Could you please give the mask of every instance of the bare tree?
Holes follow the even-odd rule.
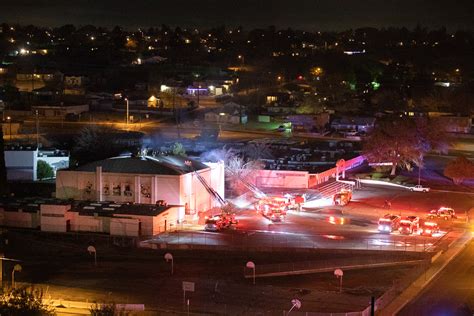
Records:
[[[248,189],[247,183],[251,182],[251,175],[255,170],[259,170],[264,168],[264,164],[257,160],[250,160],[246,162],[243,157],[236,156],[232,156],[228,161],[226,165],[226,176],[227,180],[232,188],[238,192],[242,192]]]
[[[256,142],[253,142],[249,143],[242,149],[242,153],[251,160],[265,159],[269,159],[273,158],[273,155],[269,143],[265,141],[260,141]]]

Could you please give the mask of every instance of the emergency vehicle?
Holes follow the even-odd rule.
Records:
[[[300,211],[302,210],[302,206],[305,202],[305,196],[303,195],[287,195],[287,210],[291,210]]]
[[[383,217],[379,218],[378,225],[378,231],[381,232],[386,233],[390,233],[398,229],[400,224],[400,216],[397,215],[387,214]]]
[[[206,219],[204,229],[207,231],[219,231],[223,229],[230,228],[234,225],[238,225],[238,221],[235,218],[235,214],[229,214],[224,213],[216,215],[215,215]]]
[[[336,193],[333,197],[334,206],[335,205],[339,205],[343,206],[348,204],[351,201],[352,197],[352,191],[344,189],[342,189],[342,190]]]
[[[268,197],[260,199],[256,205],[257,212],[268,218],[273,221],[281,221],[285,220],[286,212],[288,209],[288,199],[284,197],[276,196],[278,197]]]
[[[428,222],[428,221],[423,223],[420,229],[420,234],[426,236],[432,237],[433,234],[439,232],[439,227],[437,223],[435,222]]]
[[[404,234],[408,235],[413,234],[418,232],[419,226],[419,217],[417,216],[407,216],[400,220],[399,229],[400,234]]]
[[[457,217],[455,214],[455,210],[449,207],[440,207],[440,208],[436,210],[436,209],[431,210],[427,216],[428,219],[432,219],[439,218],[446,220],[456,219]]]

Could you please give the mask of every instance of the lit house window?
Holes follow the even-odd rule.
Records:
[[[266,101],[268,103],[276,102],[277,101],[277,97],[275,96],[267,96]]]

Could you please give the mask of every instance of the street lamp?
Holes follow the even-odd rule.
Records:
[[[340,279],[339,290],[339,292],[342,292],[342,285],[343,271],[341,269],[337,269],[334,271],[334,275],[338,278]]]
[[[12,126],[11,117],[9,116],[7,116],[7,121],[9,121],[9,138],[11,142],[12,139]]]
[[[35,111],[36,119],[36,138],[37,148],[39,151],[39,114],[38,110]]]
[[[88,251],[90,255],[94,254],[94,265],[97,266],[97,262],[96,249],[95,247],[91,245],[92,246],[88,246],[87,251]]]
[[[129,121],[129,102],[128,98],[125,98],[126,104],[126,125],[128,129]]]
[[[300,309],[302,304],[301,305],[301,301],[295,298],[291,300],[292,306],[291,308],[286,315],[287,316],[289,315],[292,310],[296,307],[296,309]]]
[[[248,263],[247,261],[246,267],[253,270],[253,283],[255,286],[255,266],[254,262],[250,261]]]
[[[164,256],[164,258],[166,261],[167,262],[171,261],[171,275],[173,275],[174,271],[174,267],[173,258],[172,254],[168,253],[167,252]]]
[[[21,272],[22,270],[22,266],[19,264],[15,264],[15,265],[12,271],[12,281],[11,279],[12,284],[12,288],[15,288],[15,283],[14,278],[15,272]]]
[[[198,85],[197,94],[197,105],[199,109],[200,94],[201,85]]]

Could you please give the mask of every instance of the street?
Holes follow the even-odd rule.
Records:
[[[434,280],[422,293],[419,297],[403,308],[397,315],[403,316],[408,315],[426,316],[445,315],[455,316],[473,315],[474,303],[474,287],[473,283],[474,271],[474,263],[473,259],[474,253],[474,244],[471,242],[461,254],[446,267],[439,277]]]

